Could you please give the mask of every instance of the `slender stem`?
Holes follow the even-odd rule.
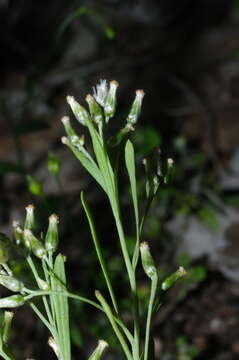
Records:
[[[145,206],[144,214],[141,220],[139,230],[139,235],[141,236],[143,230],[144,224],[150,208],[154,197],[151,197],[147,199],[146,208]]]
[[[105,313],[105,310],[97,303],[96,302],[76,294],[71,293],[67,291],[36,291],[28,289],[27,288],[27,293],[28,291],[29,295],[25,296],[25,300],[28,301],[35,297],[39,296],[43,296],[55,294],[59,294],[59,293],[64,296],[81,301],[90,305]],[[128,329],[118,317],[114,316],[113,317],[114,319],[117,324],[121,327],[129,341],[132,345],[134,340],[132,335]]]
[[[7,355],[5,351],[4,352],[1,345],[0,350],[0,357],[1,355],[3,359],[6,360],[14,360],[16,359],[11,356],[10,358],[8,355]]]
[[[54,325],[54,320],[52,314],[52,309],[50,309],[48,302],[45,296],[43,296],[43,300],[47,315],[49,320],[52,325]],[[46,268],[46,265],[43,259],[42,261],[42,265],[45,277],[45,279],[47,282],[48,284],[49,280],[49,275]]]
[[[36,306],[37,305],[35,305],[31,302],[30,301],[30,305],[33,310],[44,324],[49,330],[53,335],[53,329],[51,325],[47,320],[45,317]]]
[[[53,256],[52,251],[49,251],[47,261],[48,266],[50,269],[50,273],[49,278],[51,286],[52,286],[52,276],[54,276],[53,267]],[[54,302],[51,296],[50,295],[50,300],[51,308],[53,316],[54,321],[56,324],[56,317],[54,305]]]
[[[153,308],[154,303],[156,295],[158,282],[158,276],[159,275],[155,274],[152,279],[151,286],[150,298],[149,300],[147,318],[146,326],[145,343],[144,356],[144,360],[148,360],[149,347],[150,333],[152,316]]]
[[[8,265],[5,263],[6,264],[1,264],[1,265],[10,277],[11,275],[12,277],[12,272]]]
[[[30,255],[28,255],[27,258],[28,265],[29,265],[32,272],[37,283],[37,281],[38,276],[39,278],[38,273],[35,266],[33,261]]]
[[[93,301],[84,297],[68,292],[65,294],[70,298],[76,299],[91,305],[95,307],[103,312],[105,312],[104,307],[103,309],[100,305]],[[131,344],[133,343],[133,339],[134,340],[132,335],[128,329],[124,324],[118,317],[114,316],[113,317],[116,323],[121,327],[128,339]]]
[[[119,210],[115,208],[114,204],[112,204],[111,199],[110,201],[114,216],[119,237],[120,241],[121,248],[127,271],[129,278],[131,289],[134,289],[136,281],[135,280],[135,276],[134,272],[130,259],[126,243],[124,232],[122,224],[120,217]]]
[[[105,262],[101,249],[100,243],[98,239],[97,233],[95,227],[93,217],[89,206],[84,196],[83,191],[81,194],[81,199],[87,218],[91,232],[92,237],[95,247],[98,259],[105,279],[110,295],[114,308],[118,315],[119,311],[117,303],[114,292],[109,275],[108,274],[107,268]]]
[[[139,359],[140,337],[140,328],[139,313],[138,298],[136,280],[135,276],[135,272],[131,263],[129,256],[127,247],[123,228],[120,218],[119,211],[115,212],[114,211],[113,206],[112,209],[114,213],[114,214],[119,237],[122,251],[126,266],[130,282],[131,289],[133,300],[133,305],[134,327],[134,347],[133,345],[135,360]]]
[[[43,294],[42,298],[47,316],[49,320],[52,327],[53,329],[54,327],[56,336],[54,336],[57,341],[57,337],[58,338],[54,322],[51,310],[50,310],[48,302],[46,298]],[[37,279],[39,276],[37,270],[33,261],[30,255],[27,256],[27,261],[30,267],[36,281],[37,283]],[[29,295],[25,297],[26,300],[32,298],[30,297],[34,297],[31,295]],[[42,291],[38,291],[40,292],[33,292],[33,294],[36,293],[40,293],[40,294],[45,293]]]
[[[30,305],[33,310],[44,324],[48,329],[55,340],[58,341],[58,334],[56,329],[55,326],[53,326],[48,322],[44,316],[33,303],[30,302]]]
[[[96,295],[102,306],[107,316],[116,335],[128,360],[133,360],[132,357],[132,355],[124,338],[114,319],[114,317],[110,308],[110,307],[102,295],[101,295],[97,290]]]

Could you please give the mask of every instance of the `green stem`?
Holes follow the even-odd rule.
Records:
[[[25,300],[28,301],[35,297],[39,296],[43,296],[55,294],[60,294],[68,297],[88,304],[92,306],[105,313],[105,310],[97,303],[96,302],[76,294],[73,294],[69,292],[65,291],[66,292],[60,291],[36,291],[27,289],[28,294],[30,295],[25,296]],[[117,324],[121,327],[129,341],[132,345],[134,340],[132,335],[128,329],[123,323],[120,319],[115,316],[113,316],[114,319]]]
[[[129,278],[131,289],[133,290],[136,286],[135,274],[131,263],[127,247],[125,237],[123,228],[122,223],[120,217],[119,210],[115,208],[114,203],[113,205],[110,199],[110,201],[113,212],[120,241],[121,248],[123,255],[124,260]]]
[[[47,300],[45,296],[43,296],[43,300],[47,315],[49,320],[52,325],[54,324],[54,318],[53,320],[52,309],[51,311]],[[42,261],[42,265],[45,277],[45,279],[47,282],[48,284],[49,280],[49,276],[48,272],[46,268],[46,265],[43,259]]]
[[[100,302],[107,316],[116,335],[128,360],[133,360],[132,357],[132,355],[124,338],[118,327],[116,321],[115,323],[114,317],[110,308],[110,307],[102,295],[97,291],[96,294],[97,298]]]
[[[56,330],[55,326],[53,326],[48,322],[44,316],[33,303],[30,302],[30,305],[33,310],[43,323],[48,329],[55,340],[56,341],[58,341],[58,334]]]
[[[153,307],[157,291],[158,280],[158,276],[156,272],[152,279],[151,286],[150,298],[149,300],[147,318],[146,326],[145,343],[144,356],[144,360],[148,360],[149,346],[150,335],[151,325],[152,315],[153,311]]]
[[[84,194],[82,191],[81,195],[81,199],[87,218],[90,228],[92,237],[95,247],[96,251],[100,264],[110,295],[114,308],[117,314],[119,313],[117,302],[114,293],[112,285],[108,273],[103,255],[101,249],[100,242],[99,242],[94,223],[92,214],[88,204],[84,196]]]
[[[34,304],[30,302],[30,305],[33,310],[44,324],[48,329],[51,333],[53,336],[53,328],[50,323],[49,323],[45,317],[38,309]]]
[[[44,296],[44,291],[41,291],[37,292],[33,292],[35,293],[39,293],[43,295],[42,298],[46,313],[51,326],[51,328],[52,336],[54,332],[54,337],[57,342],[58,340],[58,335],[56,329],[56,328],[52,314],[51,310],[50,310],[48,302],[46,296]],[[36,282],[37,282],[37,278],[39,278],[39,276],[34,263],[30,255],[27,256],[27,261],[29,265],[34,276]],[[34,297],[31,295],[29,295],[25,297],[26,300],[32,298],[30,297]],[[36,312],[37,307],[34,311]],[[39,312],[37,315],[39,316]],[[41,316],[43,316],[42,313]],[[45,267],[44,265],[43,268]],[[44,271],[45,273],[45,268]]]
[[[113,206],[112,208],[114,215],[120,241],[122,251],[127,270],[130,282],[131,289],[133,300],[133,305],[134,327],[134,347],[133,345],[134,356],[135,360],[139,359],[140,339],[140,330],[139,311],[138,300],[136,280],[135,276],[135,272],[131,263],[127,248],[126,243],[123,227],[120,218],[119,211],[115,212]]]
[[[103,312],[105,312],[104,308],[103,308],[95,302],[84,297],[74,294],[67,292],[66,295],[70,298],[76,299],[91,305],[95,307]],[[116,323],[121,327],[129,341],[132,344],[134,340],[132,335],[128,329],[118,317],[114,316],[113,317]]]
[[[139,236],[143,235],[142,234],[143,229],[145,221],[147,216],[152,203],[154,197],[151,197],[147,199],[147,202],[145,207],[144,214],[141,220],[139,230]]]

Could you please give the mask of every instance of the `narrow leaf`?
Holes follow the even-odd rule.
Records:
[[[56,321],[57,328],[59,340],[60,343],[58,345],[62,354],[64,360],[71,360],[70,336],[69,321],[69,317],[68,298],[61,294],[52,294],[53,301]],[[55,291],[66,291],[66,277],[65,272],[64,259],[63,255],[59,254],[55,260],[54,269],[54,275],[51,276],[52,290]]]
[[[131,191],[134,209],[135,214],[136,228],[136,238],[137,236],[136,242],[133,260],[133,265],[136,266],[138,260],[139,252],[139,212],[138,208],[137,187],[136,179],[135,160],[135,155],[134,148],[132,142],[128,140],[125,147],[125,158],[126,166],[128,173],[130,181]]]
[[[76,157],[81,163],[82,165],[97,182],[102,188],[106,193],[106,190],[104,180],[100,172],[98,167],[94,162],[89,160],[85,155],[73,146],[70,143],[70,148]]]

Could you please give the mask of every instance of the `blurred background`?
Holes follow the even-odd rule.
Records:
[[[233,0],[54,0],[48,1],[0,0],[0,231],[10,235],[12,220],[24,221],[25,205],[35,203],[40,228],[45,230],[48,216],[55,211],[60,217],[60,251],[66,254],[69,283],[72,290],[93,298],[95,288],[105,290],[79,196],[80,191],[84,189],[92,206],[112,277],[117,286],[116,293],[121,296],[125,320],[130,317],[130,305],[127,299],[127,280],[120,258],[120,252],[115,248],[116,236],[113,222],[106,199],[60,140],[64,133],[60,118],[70,113],[65,98],[68,93],[83,103],[85,96],[100,79],[117,80],[120,84],[116,127],[123,122],[133,100],[135,89],[142,88],[146,94],[139,124],[133,138],[137,151],[139,184],[143,181],[142,159],[156,148],[160,148],[163,160],[170,156],[175,162],[174,177],[169,185],[162,187],[150,213],[144,236],[154,250],[162,278],[182,264],[188,271],[188,277],[170,291],[161,310],[154,319],[153,328],[157,360],[185,360],[196,359],[231,360],[239,358],[239,98],[239,0]],[[74,358],[87,358],[102,333],[112,349],[105,355],[105,359],[121,359],[117,343],[104,317],[79,303],[71,302],[71,327]],[[46,344],[48,335],[46,330],[26,306],[16,311],[12,341],[17,359],[36,358],[53,358],[53,354]],[[122,178],[121,202],[128,220],[131,207],[127,182]],[[12,259],[13,270],[29,281],[29,274],[23,258]],[[139,277],[142,312],[148,298],[148,284],[143,274]],[[134,238],[128,236],[128,246],[133,244]],[[126,220],[130,235],[132,221]],[[0,288],[1,296],[6,293]]]

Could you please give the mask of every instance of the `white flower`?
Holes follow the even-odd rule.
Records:
[[[107,81],[101,79],[99,84],[96,85],[96,87],[93,87],[93,95],[98,104],[99,104],[103,107],[104,107],[106,99],[107,98],[109,89]]]

